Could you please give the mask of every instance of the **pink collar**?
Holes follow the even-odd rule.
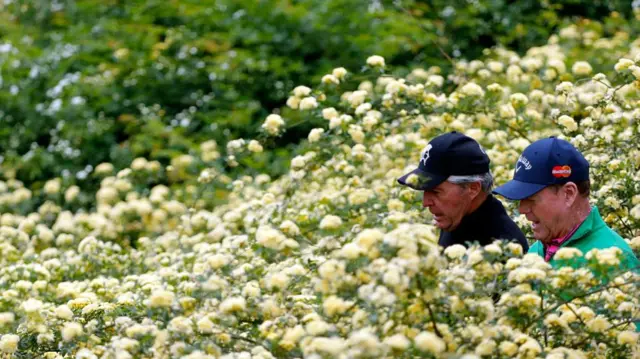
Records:
[[[580,223],[573,228],[568,234],[560,238],[552,239],[549,244],[543,244],[545,251],[545,262],[549,262],[556,252],[560,249],[561,245],[571,238],[571,237],[580,226],[583,223]]]

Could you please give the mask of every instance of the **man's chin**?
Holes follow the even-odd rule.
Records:
[[[434,222],[433,224],[438,228],[443,231],[448,232],[452,231],[455,228],[450,228],[453,226],[449,223],[438,222],[434,220]]]
[[[533,237],[537,240],[541,242],[545,243],[549,242],[548,235],[545,235],[545,233],[540,233],[539,231],[533,230],[532,233]]]

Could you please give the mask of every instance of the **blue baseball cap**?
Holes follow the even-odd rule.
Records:
[[[511,200],[520,200],[528,198],[550,185],[563,184],[570,182],[576,183],[589,180],[589,164],[582,154],[569,142],[555,137],[550,137],[534,142],[528,146],[517,160],[513,179],[501,186],[495,188],[493,192]]]
[[[418,167],[396,180],[401,184],[416,190],[430,190],[446,180],[449,176],[456,175],[472,175],[483,174],[489,172],[489,165],[490,161],[487,155],[478,142],[470,137],[454,131],[440,135],[432,139],[427,146],[423,149]]]

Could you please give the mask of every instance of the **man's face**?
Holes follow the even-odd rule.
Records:
[[[532,222],[531,225],[534,237],[544,243],[548,243],[550,240],[561,237],[568,230],[563,222],[567,217],[568,207],[563,194],[564,188],[551,186],[545,188],[531,197],[520,201],[519,206],[519,212],[525,215],[528,220]]]
[[[436,226],[445,231],[449,232],[457,228],[468,209],[472,199],[470,197],[468,187],[458,185],[445,181],[431,190],[423,192],[423,207],[428,208],[434,218]]]

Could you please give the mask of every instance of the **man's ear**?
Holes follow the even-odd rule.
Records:
[[[475,198],[482,190],[482,187],[480,182],[471,182],[467,184],[468,187],[470,192],[471,198]]]
[[[572,206],[579,194],[579,191],[576,184],[572,182],[567,182],[563,187],[563,200],[565,201],[568,206]]]

